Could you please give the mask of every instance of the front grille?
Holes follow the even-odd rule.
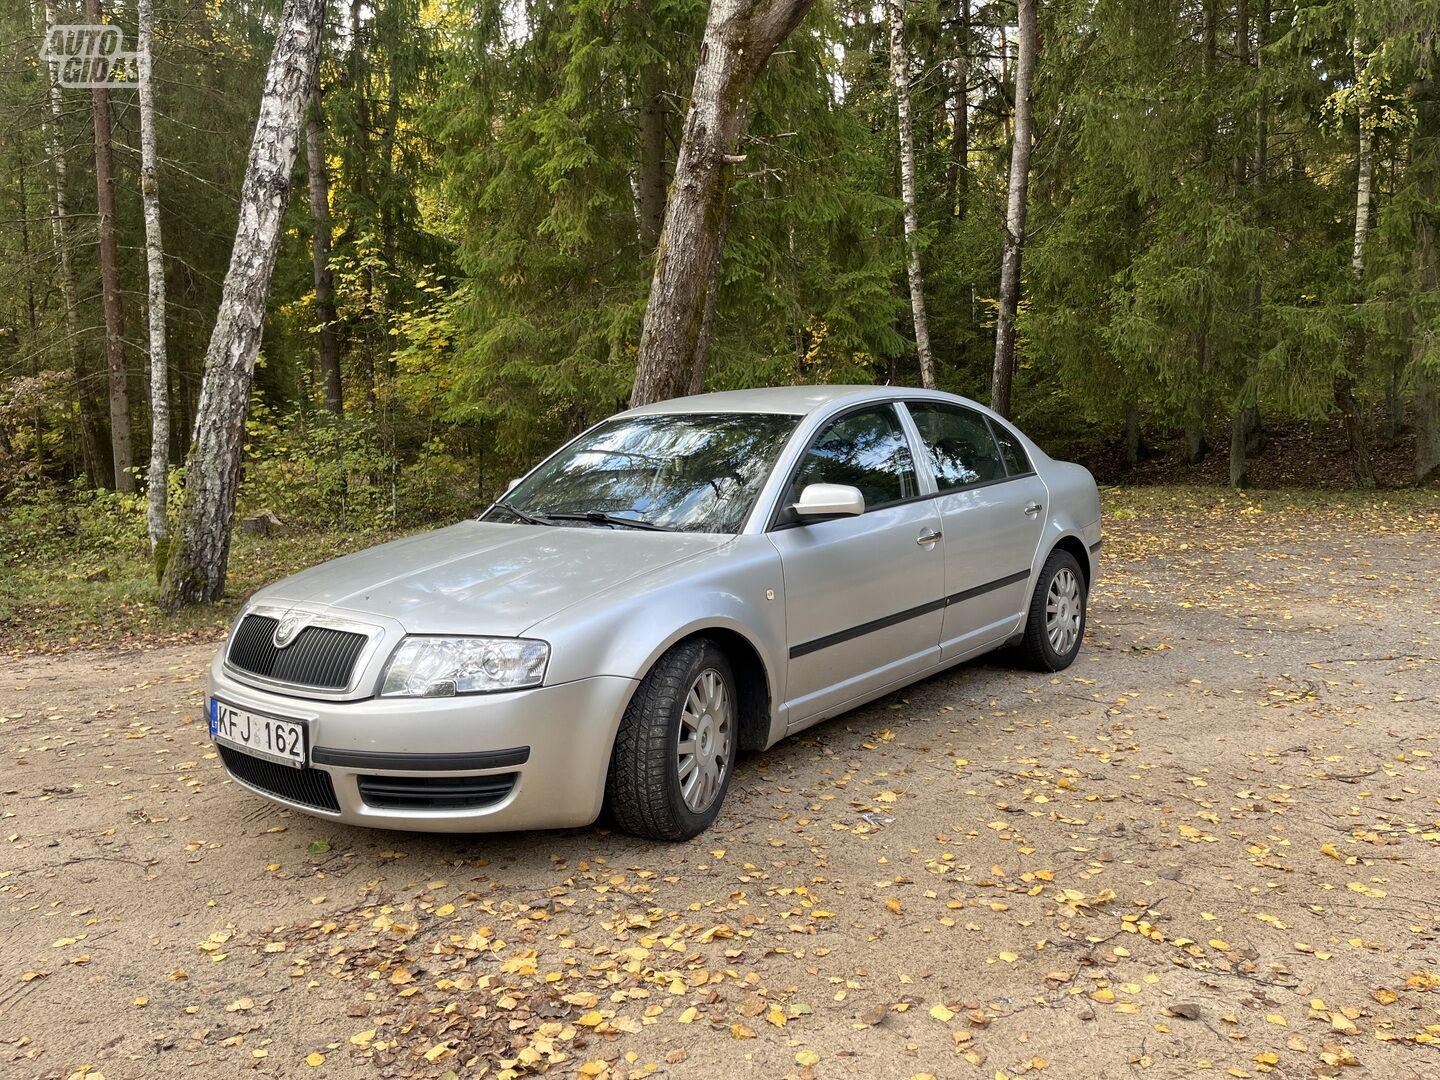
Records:
[[[441,777],[366,775],[358,776],[358,786],[362,799],[371,807],[391,809],[478,809],[501,802],[513,789],[518,773],[506,773],[479,776]]]
[[[321,770],[309,767],[299,769],[262,759],[225,746],[216,746],[224,764],[233,777],[252,787],[286,801],[337,814],[340,808],[336,798],[330,774]]]
[[[356,662],[368,639],[362,634],[320,626],[308,626],[302,629],[291,644],[281,650],[273,644],[273,635],[279,620],[271,616],[251,614],[244,618],[235,634],[228,655],[228,662],[234,667],[268,679],[314,688],[339,690],[349,686]]]

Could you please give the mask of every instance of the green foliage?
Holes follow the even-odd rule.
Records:
[[[240,514],[269,510],[287,524],[368,529],[439,523],[476,512],[486,504],[474,473],[436,438],[421,445],[413,460],[403,465],[386,446],[380,422],[364,416],[338,417],[322,412],[296,410],[278,415],[262,402],[255,402],[247,422],[246,462]]]
[[[645,119],[659,106],[664,150],[657,180],[668,185],[687,112],[706,0],[592,0],[516,5],[496,0],[377,0],[330,7],[320,81],[344,415],[324,412],[305,156],[302,152],[267,314],[242,486],[241,510],[269,507],[283,519],[357,528],[446,520],[469,512],[558,442],[626,403],[654,258],[640,219]],[[1238,38],[1240,6],[1203,0],[1043,0],[1016,400],[1019,420],[1059,452],[1098,455],[1134,415],[1155,435],[1218,429],[1252,403],[1269,419],[1334,420],[1337,384],[1352,384],[1362,409],[1386,399],[1393,413],[1440,369],[1440,290],[1425,277],[1421,238],[1440,230],[1440,135],[1433,120],[1440,8],[1426,0],[1277,0],[1246,4],[1250,34]],[[706,389],[802,381],[917,382],[900,215],[895,109],[884,11],[870,4],[822,2],[767,64],[751,96],[732,201]],[[37,486],[105,472],[80,438],[82,416],[105,427],[86,94],[67,90],[62,123],[82,340],[72,359],[49,216],[48,95],[35,60],[33,10],[22,4],[0,14],[7,78],[0,94],[0,495],[30,505]],[[922,262],[940,386],[983,399],[988,392],[1013,108],[1013,2],[972,0],[968,24],[950,0],[906,4]],[[157,0],[162,212],[166,218],[174,456],[182,460],[193,424],[201,364],[234,230],[233,213],[279,0],[202,5]],[[121,152],[117,188],[130,340],[143,341],[142,228],[134,163]],[[1362,281],[1350,272],[1360,125],[1374,139],[1376,204]],[[131,352],[137,460],[148,436],[138,349]],[[115,91],[116,144],[136,143],[131,91]],[[962,148],[952,109],[963,68],[969,133]]]

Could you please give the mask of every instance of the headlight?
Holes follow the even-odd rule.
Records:
[[[446,697],[462,694],[510,690],[541,685],[549,656],[549,644],[536,640],[505,638],[411,636],[403,641],[389,661],[382,683],[381,696],[424,697]]]

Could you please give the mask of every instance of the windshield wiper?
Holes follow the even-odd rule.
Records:
[[[591,523],[625,527],[653,531],[676,531],[670,527],[653,523],[642,519],[619,516],[597,511],[588,511],[584,513],[561,513],[545,515],[551,521],[583,521]]]
[[[538,516],[522,510],[505,501],[499,501],[494,506],[510,513],[525,523],[529,524],[545,526],[553,525],[553,521],[547,516]]]

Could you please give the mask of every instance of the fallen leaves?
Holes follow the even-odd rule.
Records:
[[[178,1037],[196,1068],[227,1076],[257,1065],[302,1073],[293,1017],[312,1006],[346,1014],[315,1054],[383,1074],[520,1079],[542,1074],[626,1080],[724,1059],[755,1075],[1019,1076],[1072,1071],[1148,1075],[1390,1075],[1435,1041],[1432,884],[1424,874],[1440,841],[1434,743],[1424,711],[1438,592],[1344,583],[1385,552],[1327,513],[1322,544],[1272,510],[1245,516],[1229,501],[1225,514],[1193,510],[1160,524],[1148,510],[1125,523],[1096,594],[1091,644],[1074,669],[1043,678],[986,665],[881,702],[738,767],[725,819],[700,842],[651,852],[598,829],[474,845],[414,843],[391,834],[311,837],[323,825],[246,823],[199,840],[198,816],[170,790],[214,772],[178,725],[147,717],[144,740],[122,740],[131,720],[65,732],[75,770],[48,793],[57,808],[97,789],[79,754],[81,735],[114,754],[115,793],[138,812],[133,828],[115,813],[89,842],[165,845],[176,859],[211,859],[229,875],[188,909],[184,941],[218,964],[112,985],[126,1017]],[[85,914],[4,868],[0,886],[37,914],[33,940],[5,984],[30,1003],[117,975],[111,910]],[[299,914],[241,907],[245,880],[292,896]],[[140,757],[162,747],[163,784],[136,786]],[[27,770],[57,756],[21,728]],[[31,831],[21,819],[7,843],[23,864]]]

